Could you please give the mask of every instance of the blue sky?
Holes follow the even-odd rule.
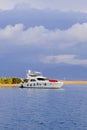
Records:
[[[41,71],[46,75],[52,77],[54,77],[64,79],[87,79],[87,9],[86,4],[87,6],[87,0],[43,0],[7,0],[2,0],[4,1],[0,1],[0,62],[0,77],[4,76],[8,77],[11,76],[22,77],[26,76],[26,71],[29,69],[38,70],[36,71]]]

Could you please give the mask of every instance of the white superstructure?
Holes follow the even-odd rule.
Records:
[[[27,77],[27,81],[22,83],[21,86],[23,88],[61,88],[63,84],[63,82],[61,81],[56,80],[52,79],[48,79],[47,77],[41,76],[43,75],[39,72],[34,71],[34,72],[30,70],[28,70]]]

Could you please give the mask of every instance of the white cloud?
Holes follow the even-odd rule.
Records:
[[[64,54],[66,55],[62,55],[48,56],[44,57],[41,61],[45,63],[57,63],[60,64],[58,63],[63,63],[75,65],[87,65],[87,59],[80,59],[75,55],[68,55]]]
[[[1,0],[0,3],[0,8],[1,10],[5,10],[12,9],[14,5],[13,4],[10,0],[10,2],[7,0]]]
[[[29,1],[27,0],[0,0],[0,10],[11,10],[15,8],[16,6],[20,8],[23,4],[27,6],[27,3],[28,5],[30,0]]]
[[[60,29],[53,30],[49,30],[42,26],[38,26],[26,29],[25,28],[23,24],[17,24],[14,26],[9,25],[4,28],[5,29],[0,29],[0,54],[1,54],[9,53],[14,46],[16,51],[16,48],[20,47],[24,48],[23,47],[27,46],[27,48],[30,48],[32,46],[35,50],[39,50],[39,54],[39,58],[41,58],[42,62],[51,63],[65,63],[70,64],[87,65],[87,59],[82,59],[78,58],[78,51],[81,50],[80,54],[83,52],[81,51],[85,51],[85,55],[86,53],[87,55],[86,47],[87,49],[87,35],[86,37],[87,31],[87,23],[83,23],[85,24],[76,24],[74,25],[70,28],[66,30],[58,30]],[[72,55],[56,55],[55,56],[55,51],[60,53],[57,54],[62,54],[62,52],[67,52],[67,54],[70,54],[68,53],[72,52]],[[73,53],[72,48],[72,47],[75,48],[78,44],[77,55]],[[49,50],[49,54],[52,54],[52,51],[54,54],[52,55],[47,55]],[[85,50],[82,50],[82,47],[85,48]],[[42,49],[44,53],[42,54]],[[44,55],[41,57],[40,56],[42,55]],[[80,47],[81,44],[81,49]],[[20,48],[19,51],[20,53]],[[45,57],[43,56],[45,55]],[[1,58],[1,55],[0,56]]]
[[[24,44],[31,45],[41,45],[41,47],[46,48],[51,48],[55,49],[54,48],[58,50],[64,50],[71,49],[71,48],[81,44],[81,45],[86,47],[87,37],[87,23],[83,23],[85,24],[76,24],[74,25],[70,28],[66,30],[58,30],[60,29],[52,30],[46,29],[45,27],[41,26],[32,27],[27,29],[26,30],[23,24],[17,24],[14,26],[9,25],[4,28],[5,29],[0,29],[0,40],[4,40],[4,43],[2,44],[7,44],[8,41],[9,44],[13,44],[26,45]]]
[[[27,8],[42,9],[47,9],[56,10],[71,11],[76,11],[87,12],[87,6],[86,8],[87,2],[87,0],[79,0],[81,1],[77,0],[72,0],[74,1],[70,0],[1,0],[0,3],[0,9],[4,10],[11,9],[15,8],[16,6],[20,8],[22,7],[23,9],[25,4],[25,9],[27,6]]]
[[[0,39],[9,39],[9,40],[13,38],[14,36],[14,38],[21,33],[24,27],[24,25],[20,24],[16,24],[15,26],[11,26],[11,25],[6,26],[6,28],[2,29],[0,29]]]
[[[84,1],[82,0],[78,1],[80,0],[72,0],[74,1],[70,0],[43,0],[45,1],[41,0],[33,0],[31,1],[27,0],[27,1],[30,5],[32,8],[43,9],[50,9],[55,10],[70,11],[76,11],[87,12],[87,7],[86,9],[87,1],[85,0]]]

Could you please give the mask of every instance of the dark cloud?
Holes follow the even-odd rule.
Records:
[[[57,10],[56,11],[48,10],[44,10],[28,9],[23,9],[25,10],[19,9],[15,9],[13,10],[0,12],[0,28],[2,28],[10,24],[10,25],[14,25],[20,23],[24,24],[26,27],[30,27],[39,26],[41,25],[49,29],[55,29],[57,28],[62,29],[66,29],[73,25],[73,24],[78,23],[83,23],[87,21],[87,15],[86,13],[72,12],[61,12]]]

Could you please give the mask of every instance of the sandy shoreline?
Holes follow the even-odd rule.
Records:
[[[87,84],[87,81],[83,80],[62,80],[64,84]]]
[[[0,84],[0,87],[5,87],[9,88],[12,87],[10,88],[19,87],[19,84]]]
[[[62,80],[64,84],[64,85],[73,84],[79,84],[77,85],[82,84],[87,84],[87,81],[85,80]],[[0,88],[5,87],[10,88],[11,87],[12,88],[19,87],[19,84],[0,84]]]

